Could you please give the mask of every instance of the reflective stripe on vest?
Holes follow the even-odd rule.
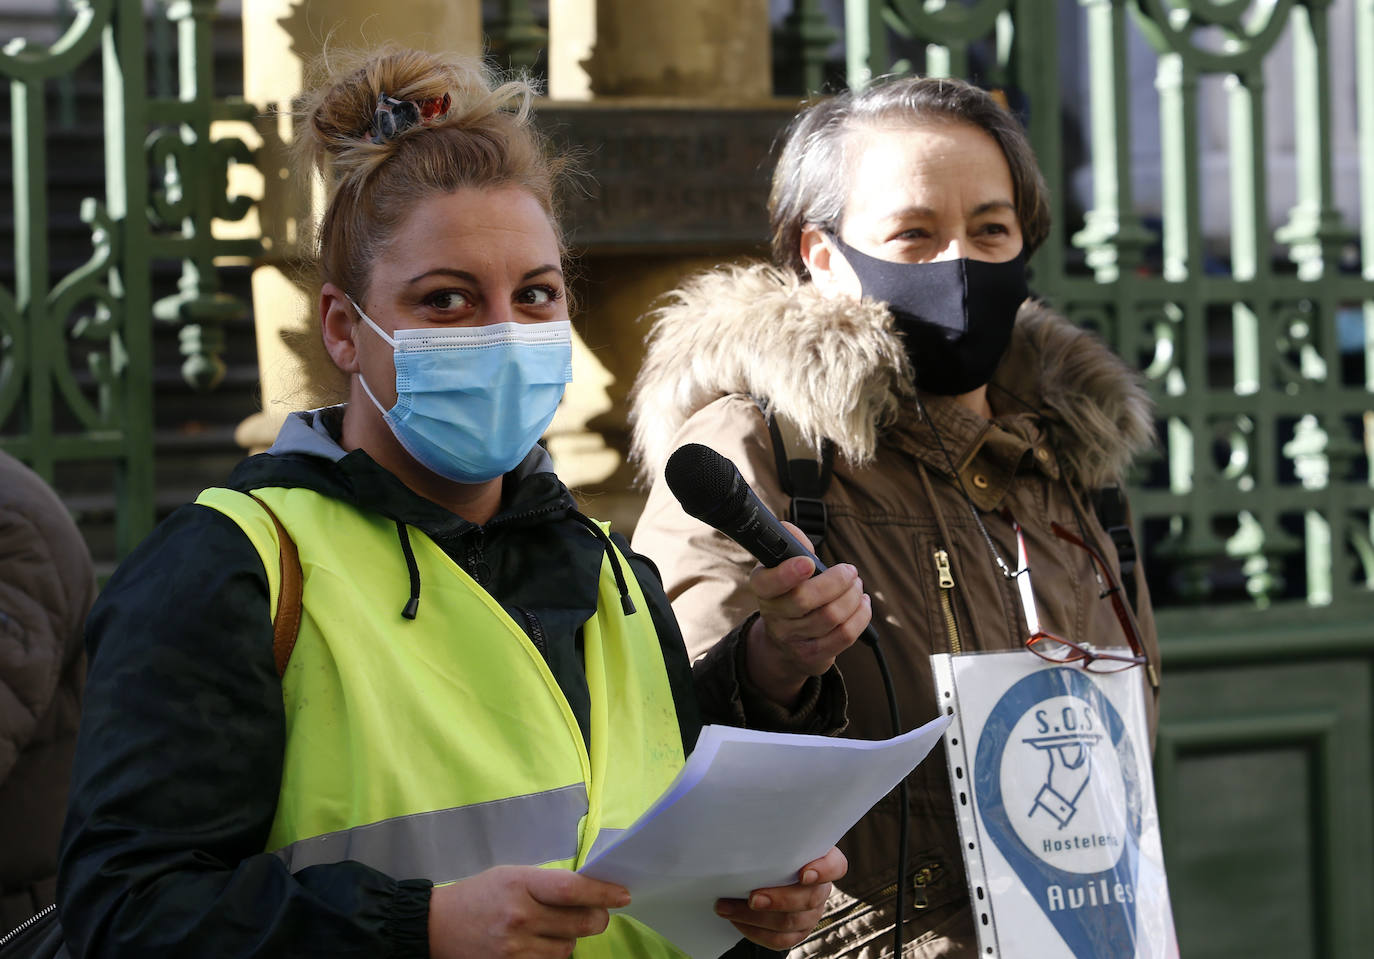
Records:
[[[389,875],[423,875],[437,882],[451,881],[502,864],[542,864],[575,858],[577,829],[588,810],[587,790],[580,784],[540,793],[395,818],[296,841],[276,852],[292,872],[312,865],[349,860],[361,861]]]
[[[576,857],[575,838],[578,823],[588,810],[586,790],[579,785],[538,794],[402,817],[300,840],[274,852],[292,873],[312,865],[348,860],[362,861],[390,875],[409,874],[429,876],[437,882],[472,875],[498,865],[551,863]],[[587,858],[591,858],[624,833],[623,829],[601,828]]]
[[[424,592],[415,621],[400,617],[410,580],[392,521],[306,489],[255,490],[285,524],[299,548],[305,583],[301,632],[282,683],[287,737],[277,813],[266,845],[296,868],[348,858],[366,863],[397,879],[455,880],[502,862],[574,867],[632,822],[669,784],[683,762],[679,725],[657,637],[636,579],[626,577],[637,614],[625,616],[608,562],[602,561],[597,612],[581,627],[590,705],[588,745],[544,658],[504,610],[422,531],[409,529]],[[276,531],[266,513],[246,494],[208,489],[197,501],[234,519],[260,552],[269,584],[269,608],[275,608],[279,575]],[[605,934],[579,942],[577,955],[676,955],[666,941],[618,916]]]

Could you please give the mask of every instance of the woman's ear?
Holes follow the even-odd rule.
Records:
[[[830,269],[831,249],[825,238],[824,231],[817,225],[809,224],[802,228],[800,239],[800,255],[814,280],[820,274],[828,274]]]
[[[830,296],[845,290],[842,282],[844,275],[849,273],[847,263],[837,253],[825,230],[818,225],[810,224],[803,228],[800,240],[801,256],[809,271],[813,284],[823,295]]]
[[[319,306],[322,340],[328,353],[336,367],[348,374],[359,372],[358,356],[353,337],[357,321],[352,307],[344,292],[332,283],[325,283],[321,290]]]

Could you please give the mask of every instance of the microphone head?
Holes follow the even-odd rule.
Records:
[[[708,517],[739,508],[747,498],[748,488],[735,465],[716,451],[701,444],[689,443],[675,450],[669,458],[665,467],[665,478],[670,490],[688,514],[713,525]]]

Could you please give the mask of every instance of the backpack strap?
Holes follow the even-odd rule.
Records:
[[[1126,499],[1121,487],[1113,485],[1090,492],[1091,502],[1100,524],[1116,548],[1123,585],[1132,611],[1137,612],[1137,588],[1134,572],[1138,554],[1131,527],[1128,520]]]
[[[823,439],[819,450],[805,441],[797,424],[790,419],[767,409],[764,403],[755,398],[768,426],[781,486],[791,498],[788,510],[788,519],[805,533],[812,542],[814,550],[819,551],[826,539],[828,530],[828,512],[823,498],[832,478],[835,447],[829,439]]]
[[[261,499],[254,494],[248,493],[271,518],[277,532],[280,548],[280,585],[274,620],[273,656],[279,677],[284,674],[298,637],[302,618],[303,572],[295,543],[273,510]]]

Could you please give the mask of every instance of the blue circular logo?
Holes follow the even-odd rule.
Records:
[[[1135,955],[1136,887],[1143,796],[1134,747],[1120,714],[1087,674],[1076,668],[1053,667],[1037,671],[1014,684],[994,706],[979,737],[974,767],[975,795],[988,835],[1076,957],[1087,959]]]

